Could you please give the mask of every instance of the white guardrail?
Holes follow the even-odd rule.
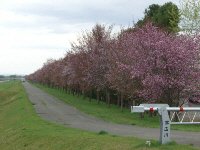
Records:
[[[162,145],[163,144],[170,142],[170,125],[173,124],[200,124],[196,118],[199,118],[199,122],[200,120],[200,107],[169,107],[169,105],[167,104],[141,104],[138,106],[131,106],[131,113],[144,113],[145,111],[154,112],[152,111],[157,111],[159,115],[160,123],[160,134],[159,141]],[[178,119],[178,122],[173,122],[173,121],[176,115]],[[168,112],[173,112],[171,119],[168,114]],[[188,112],[194,112],[192,113],[188,114],[190,113]],[[180,113],[180,112],[184,112],[185,113]],[[192,114],[192,118],[191,116]]]

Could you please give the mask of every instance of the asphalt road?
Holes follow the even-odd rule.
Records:
[[[142,127],[135,126],[131,125],[115,124],[93,117],[82,112],[60,100],[35,87],[36,86],[31,85],[27,82],[23,82],[22,85],[23,84],[25,88],[31,103],[34,103],[33,107],[34,107],[37,114],[42,118],[48,121],[62,125],[68,127],[90,131],[93,131],[98,132],[102,130],[109,132],[107,133],[118,135],[130,137],[133,136],[139,138],[146,139],[151,140],[149,139],[159,140],[159,129]],[[196,147],[200,148],[200,133],[198,132],[179,131],[175,130],[171,130],[171,132],[170,139],[175,141],[179,144],[185,144],[185,145],[193,143],[195,147]]]

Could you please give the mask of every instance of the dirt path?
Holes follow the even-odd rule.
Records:
[[[50,95],[30,84],[26,82],[23,83],[30,100],[34,105],[32,106],[34,107],[37,114],[42,118],[48,121],[50,121],[68,127],[79,129],[83,129],[83,130],[99,132],[101,130],[107,131],[108,133],[117,135],[126,136],[133,136],[138,138],[159,140],[159,129],[152,128],[138,127],[138,126],[118,124],[109,123],[106,121],[101,120],[86,114],[80,111],[60,100]],[[193,143],[195,147],[199,147],[200,145],[200,133],[198,132],[193,132],[181,131],[171,130],[171,140],[175,141],[179,144],[185,144],[185,145]]]

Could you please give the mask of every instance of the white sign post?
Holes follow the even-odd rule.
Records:
[[[184,115],[181,120],[179,119],[180,122],[175,122],[177,123],[172,122],[173,116],[172,117],[171,121],[170,118],[168,114],[169,111],[175,111],[173,112],[184,111],[200,111],[200,108],[198,107],[184,107],[186,108],[180,107],[169,107],[169,105],[165,104],[141,104],[138,106],[131,106],[131,113],[144,113],[146,111],[151,111],[149,112],[156,111],[157,111],[159,115],[160,125],[160,134],[159,141],[162,145],[163,144],[170,142],[170,125],[173,124],[200,124],[200,122],[194,122],[195,117],[197,116],[196,113],[194,114],[193,119],[189,122],[183,122],[183,121],[185,114]],[[200,118],[200,115],[199,116]]]

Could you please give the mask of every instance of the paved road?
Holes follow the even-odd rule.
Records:
[[[131,136],[144,139],[151,139],[158,140],[159,138],[159,129],[151,128],[140,127],[131,125],[116,124],[110,123],[106,121],[101,120],[86,114],[69,105],[62,101],[50,95],[30,84],[26,82],[25,82],[21,84],[23,84],[25,88],[31,102],[32,103],[34,103],[33,107],[34,107],[37,114],[42,118],[48,121],[50,121],[68,127],[79,129],[83,129],[83,130],[99,132],[101,130],[107,131],[108,133],[118,135],[130,137]],[[171,130],[171,140],[175,140],[178,144],[185,144],[185,145],[193,143],[195,147],[199,147],[200,145],[200,133],[198,132],[193,132],[181,131]]]

